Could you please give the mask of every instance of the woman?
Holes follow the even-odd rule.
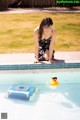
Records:
[[[54,47],[55,35],[56,37],[55,32],[55,28],[53,28],[53,22],[51,18],[50,17],[46,17],[48,18],[45,18],[41,21],[40,26],[39,25],[36,29],[35,27],[34,33],[35,47],[35,63],[37,63],[42,60],[45,60],[50,62],[51,64],[53,62],[54,54],[54,49],[53,51]]]

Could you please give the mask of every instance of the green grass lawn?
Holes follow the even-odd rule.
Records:
[[[0,14],[0,53],[9,53],[30,52],[34,52],[34,43],[33,32],[34,28],[38,26],[40,22],[44,17],[48,17],[48,16],[52,18],[54,22],[54,25],[53,25],[56,29],[57,34],[56,37],[55,46],[55,50],[62,51],[80,51],[80,13],[47,13],[31,13],[29,14]]]

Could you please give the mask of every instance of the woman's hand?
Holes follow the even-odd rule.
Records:
[[[34,63],[38,63],[39,61],[39,60],[35,58]]]

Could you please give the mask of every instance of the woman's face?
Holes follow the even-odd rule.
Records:
[[[48,26],[49,25],[45,25],[43,28],[43,31],[46,32],[50,32],[52,29],[52,25]]]

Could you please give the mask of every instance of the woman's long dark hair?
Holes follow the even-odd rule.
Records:
[[[53,22],[51,18],[49,17],[45,18],[41,21],[39,28],[39,39],[43,38],[42,37],[43,32],[43,28],[46,24],[48,26],[53,25]]]

